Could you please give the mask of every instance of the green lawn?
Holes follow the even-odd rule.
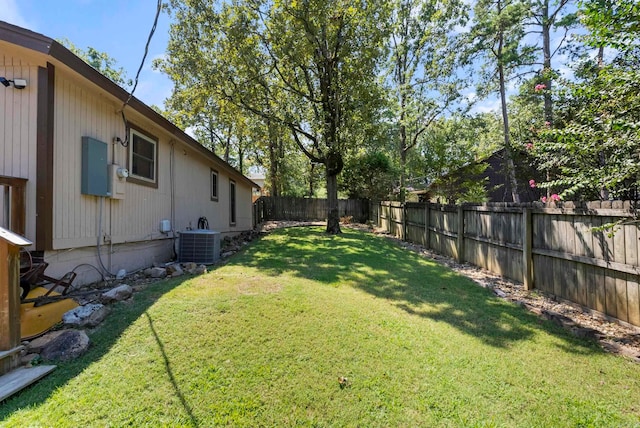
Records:
[[[576,339],[518,307],[496,298],[469,280],[375,235],[349,230],[339,236],[326,236],[319,227],[279,230],[248,247],[227,264],[195,279],[176,279],[156,284],[135,295],[133,302],[119,303],[104,324],[89,335],[94,344],[89,353],[75,362],[61,364],[53,374],[0,406],[0,425],[7,426],[274,426],[526,426],[640,426],[640,366],[603,352],[593,343]],[[342,375],[350,380],[343,389],[338,380]]]

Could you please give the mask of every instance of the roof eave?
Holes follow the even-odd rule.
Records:
[[[32,31],[0,20],[0,39],[7,42],[50,56],[76,72],[80,75],[115,97],[124,103],[129,97],[129,93],[124,89],[99,72],[54,39]],[[159,125],[179,140],[208,157],[229,174],[235,176],[251,186],[259,188],[261,187],[242,174],[210,150],[203,146],[194,139],[153,109],[145,104],[134,96],[128,104],[131,108],[137,111],[145,117]]]

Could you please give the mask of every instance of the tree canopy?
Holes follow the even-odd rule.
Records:
[[[109,55],[108,53],[99,51],[92,47],[88,47],[85,49],[80,48],[67,39],[62,39],[58,41],[64,46],[91,66],[114,82],[123,87],[131,86],[133,84],[132,80],[127,77],[126,72],[123,67],[117,68],[117,60]]]
[[[549,190],[543,199],[637,197],[639,166],[638,152],[639,32],[640,5],[629,0],[474,0],[471,15],[466,1],[398,0],[354,3],[343,0],[299,0],[291,2],[260,0],[170,0],[167,7],[173,19],[167,55],[154,65],[172,78],[176,88],[166,104],[166,114],[182,127],[192,129],[199,140],[241,170],[264,169],[272,194],[311,196],[326,192],[330,208],[327,232],[338,233],[337,195],[406,199],[406,187],[430,187],[452,172],[503,149],[512,201],[519,199],[519,190],[535,186]],[[482,185],[455,190],[458,200],[484,200]],[[500,107],[489,114],[477,105],[489,97],[497,97]],[[536,177],[517,176],[525,171]],[[569,48],[580,56],[569,56]]]

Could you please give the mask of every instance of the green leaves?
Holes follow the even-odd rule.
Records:
[[[345,167],[341,183],[341,189],[347,192],[349,198],[359,199],[382,200],[388,199],[396,173],[389,158],[383,152],[374,152],[360,155],[349,160]]]
[[[634,0],[584,0],[580,2],[581,10],[580,16],[583,23],[591,32],[585,39],[593,47],[608,46],[621,51],[630,51],[639,45],[640,41],[638,37],[640,33],[640,4]]]
[[[127,78],[126,72],[122,67],[116,68],[117,61],[106,53],[99,51],[92,47],[88,47],[84,50],[76,46],[70,41],[67,39],[61,39],[59,42],[84,61],[98,71],[117,84],[122,87],[132,86],[133,83],[131,79]]]
[[[556,172],[557,178],[546,185],[563,188],[562,197],[596,198],[633,198],[640,181],[640,135],[638,128],[640,121],[640,72],[610,65],[605,67],[593,78],[580,82],[569,84],[559,106],[560,128],[547,130],[541,133],[537,152],[543,167]]]

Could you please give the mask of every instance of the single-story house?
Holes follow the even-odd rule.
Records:
[[[114,274],[122,269],[129,272],[174,258],[180,233],[204,226],[220,233],[220,237],[237,234],[252,228],[252,190],[258,186],[144,103],[134,97],[129,100],[129,93],[90,66],[59,43],[49,37],[0,21],[0,169],[0,225],[18,233],[34,243],[29,250],[49,264],[47,276],[60,277],[71,270],[78,274],[76,284],[91,282],[100,279],[100,272]]]

